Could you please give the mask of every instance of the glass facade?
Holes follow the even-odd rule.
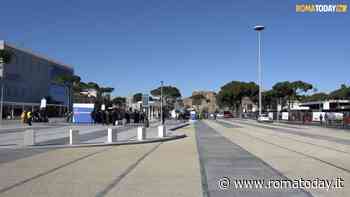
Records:
[[[68,89],[64,86],[51,83],[49,90],[49,95],[52,103],[59,104],[67,105],[68,103]],[[50,104],[50,101],[49,102]]]
[[[4,112],[3,116],[7,117],[10,115],[13,119],[13,116],[18,116],[18,112],[26,108],[33,110],[40,105],[41,98],[45,97],[49,100],[48,104],[55,104],[49,107],[58,107],[61,112],[68,104],[69,95],[65,86],[59,85],[54,83],[55,78],[61,75],[74,75],[74,70],[69,66],[62,64],[56,62],[43,56],[35,54],[29,50],[21,49],[5,43],[4,48],[14,53],[16,58],[12,59],[11,62],[4,65],[4,80],[0,81],[4,86]]]

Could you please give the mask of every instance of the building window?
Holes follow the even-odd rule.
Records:
[[[17,92],[18,92],[16,87],[14,87],[13,90],[13,97],[16,97],[17,96]]]
[[[24,97],[25,97],[25,88],[22,88],[22,92],[21,96]]]

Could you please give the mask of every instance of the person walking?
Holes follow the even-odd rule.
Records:
[[[104,125],[106,121],[106,117],[105,119],[106,116],[104,111],[100,111],[100,118],[101,124],[103,124]]]
[[[320,121],[320,125],[323,126],[323,116],[321,112],[319,117]]]
[[[163,126],[165,122],[165,112],[163,110],[162,121]]]
[[[32,119],[33,115],[31,111],[28,111],[27,114],[27,122],[29,126],[32,126]]]
[[[137,111],[135,110],[133,115],[134,121],[134,123],[139,123],[139,115]]]
[[[143,123],[144,123],[145,116],[144,112],[141,112],[140,115],[140,122]]]
[[[325,121],[325,125],[327,128],[329,119],[327,112],[326,112],[324,117]]]
[[[130,115],[128,110],[125,114],[126,124],[129,124],[130,122]]]
[[[112,123],[114,126],[117,125],[116,122],[118,119],[118,115],[116,109],[113,109],[112,113],[111,114],[111,119]]]
[[[91,116],[92,122],[94,125],[96,122],[96,110],[95,109],[91,112]]]
[[[149,128],[149,120],[147,116],[145,118],[144,124],[146,128]]]
[[[21,121],[24,125],[27,121],[27,112],[28,111],[24,110],[21,115]]]
[[[110,124],[110,114],[108,110],[106,110],[105,113],[105,118],[106,116],[105,120],[105,124],[108,125]]]

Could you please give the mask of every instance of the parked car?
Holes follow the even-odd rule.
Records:
[[[269,114],[261,114],[260,116],[259,114],[257,121],[260,122],[273,122],[273,119],[272,118],[267,115]]]
[[[233,118],[233,114],[229,111],[224,111],[223,116],[224,114],[224,118]]]
[[[224,118],[224,114],[222,113],[218,113],[217,116],[217,118]]]

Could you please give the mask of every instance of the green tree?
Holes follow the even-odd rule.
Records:
[[[292,85],[294,99],[295,99],[299,100],[299,96],[301,96],[301,94],[306,93],[310,90],[314,89],[313,88],[313,85],[306,82],[301,81],[299,80],[300,81],[295,81],[291,83],[291,87]]]
[[[137,102],[142,101],[142,98],[143,94],[141,93],[137,93],[133,95],[133,102]]]
[[[163,86],[163,96],[165,97],[177,99],[177,98],[181,98],[181,94],[178,88],[171,86]],[[161,87],[159,87],[151,91],[151,94],[154,96],[159,97],[161,94]]]
[[[164,103],[163,108],[164,106],[164,111],[169,111],[175,108],[175,103],[181,98],[181,94],[179,89],[175,87],[171,86],[163,86],[163,99]],[[156,97],[160,97],[161,95],[161,87],[159,87],[151,91],[151,95],[155,96]]]
[[[317,101],[323,101],[328,99],[329,97],[329,95],[325,93],[321,92],[322,93],[315,93],[311,95],[304,96],[304,97],[300,100],[304,102]]]
[[[93,82],[89,82],[86,84],[88,89],[93,89],[97,91],[98,92],[100,92],[100,87],[97,83]]]
[[[117,106],[125,106],[126,102],[126,98],[124,97],[115,97],[111,100],[112,104],[113,104]]]
[[[81,80],[82,79],[78,76],[77,75],[63,74],[64,75],[60,75],[54,78],[54,82],[59,84],[71,87],[75,86],[74,87],[74,88],[79,89],[79,84]]]
[[[217,96],[217,101],[220,107],[228,107],[232,109],[232,110],[241,111],[241,106],[242,98],[244,97],[248,97],[253,100],[256,100],[259,90],[259,89],[258,85],[253,82],[232,81],[222,86]]]
[[[280,104],[284,105],[288,102],[288,108],[290,109],[293,100],[301,100],[302,96],[301,94],[308,92],[308,91],[313,89],[313,85],[302,81],[296,81],[292,82],[286,81],[282,81],[284,82],[279,82],[275,84],[272,88],[274,91],[277,98],[281,99],[282,103]]]
[[[262,104],[263,108],[267,109],[269,108],[271,109],[275,107],[276,108],[277,108],[276,106],[277,96],[276,92],[272,89],[267,91],[262,92]]]
[[[346,86],[345,84],[342,84],[340,88],[331,92],[329,95],[330,98],[333,99],[349,99],[350,97],[350,86]]]

